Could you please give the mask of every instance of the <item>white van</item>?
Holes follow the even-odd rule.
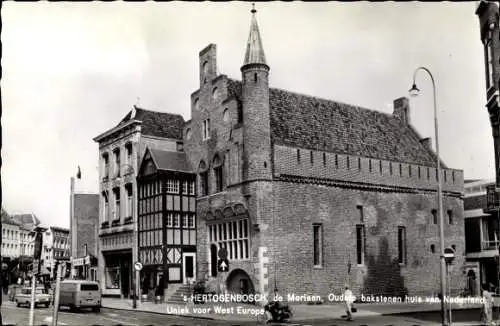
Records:
[[[60,283],[59,307],[66,306],[73,310],[81,308],[92,308],[93,311],[98,312],[100,311],[102,301],[101,296],[101,290],[98,282],[82,280],[65,280]]]

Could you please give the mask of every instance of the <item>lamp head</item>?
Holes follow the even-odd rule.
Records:
[[[410,90],[409,91],[410,96],[414,97],[418,96],[420,91],[414,82]]]

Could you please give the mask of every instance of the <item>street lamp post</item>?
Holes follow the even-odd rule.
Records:
[[[440,271],[441,293],[441,304],[442,324],[443,326],[447,325],[444,299],[446,292],[446,265],[445,256],[444,233],[443,202],[442,193],[441,170],[441,166],[439,150],[438,129],[438,123],[436,99],[436,88],[434,79],[432,74],[426,67],[419,67],[414,71],[413,78],[413,84],[409,92],[411,96],[417,96],[420,90],[417,87],[415,82],[417,74],[420,70],[427,72],[431,79],[433,88],[434,123],[435,131],[436,150],[437,172],[438,211],[439,217],[439,227],[440,249]]]

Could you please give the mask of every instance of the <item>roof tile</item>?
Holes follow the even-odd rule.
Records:
[[[269,98],[271,115],[270,119],[272,141],[276,144],[294,147],[367,157],[377,159],[431,166],[436,166],[436,157],[433,151],[427,148],[420,142],[420,138],[416,131],[409,125],[405,124],[390,114],[333,101],[274,88],[270,88]],[[236,80],[228,79],[228,95],[241,101],[241,82]]]

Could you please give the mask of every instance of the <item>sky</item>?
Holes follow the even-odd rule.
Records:
[[[45,225],[69,226],[70,179],[81,166],[82,178],[76,186],[79,192],[98,192],[98,145],[91,139],[117,124],[135,104],[147,109],[181,114],[187,121],[190,117],[190,94],[198,88],[198,52],[211,43],[216,43],[218,72],[239,80],[250,24],[251,2],[196,3],[179,2],[157,3],[98,2],[78,3],[38,2],[34,3],[4,2],[2,10],[2,140],[2,205],[9,213],[34,212]],[[270,86],[391,113],[393,100],[408,95],[414,70],[422,65],[431,71],[436,80],[440,154],[449,167],[464,170],[465,179],[494,178],[493,142],[486,107],[484,60],[474,2],[342,3],[267,2],[256,4],[258,22],[270,73]],[[411,99],[411,122],[423,137],[434,137],[432,85],[428,75],[420,71],[416,77],[421,96]]]

